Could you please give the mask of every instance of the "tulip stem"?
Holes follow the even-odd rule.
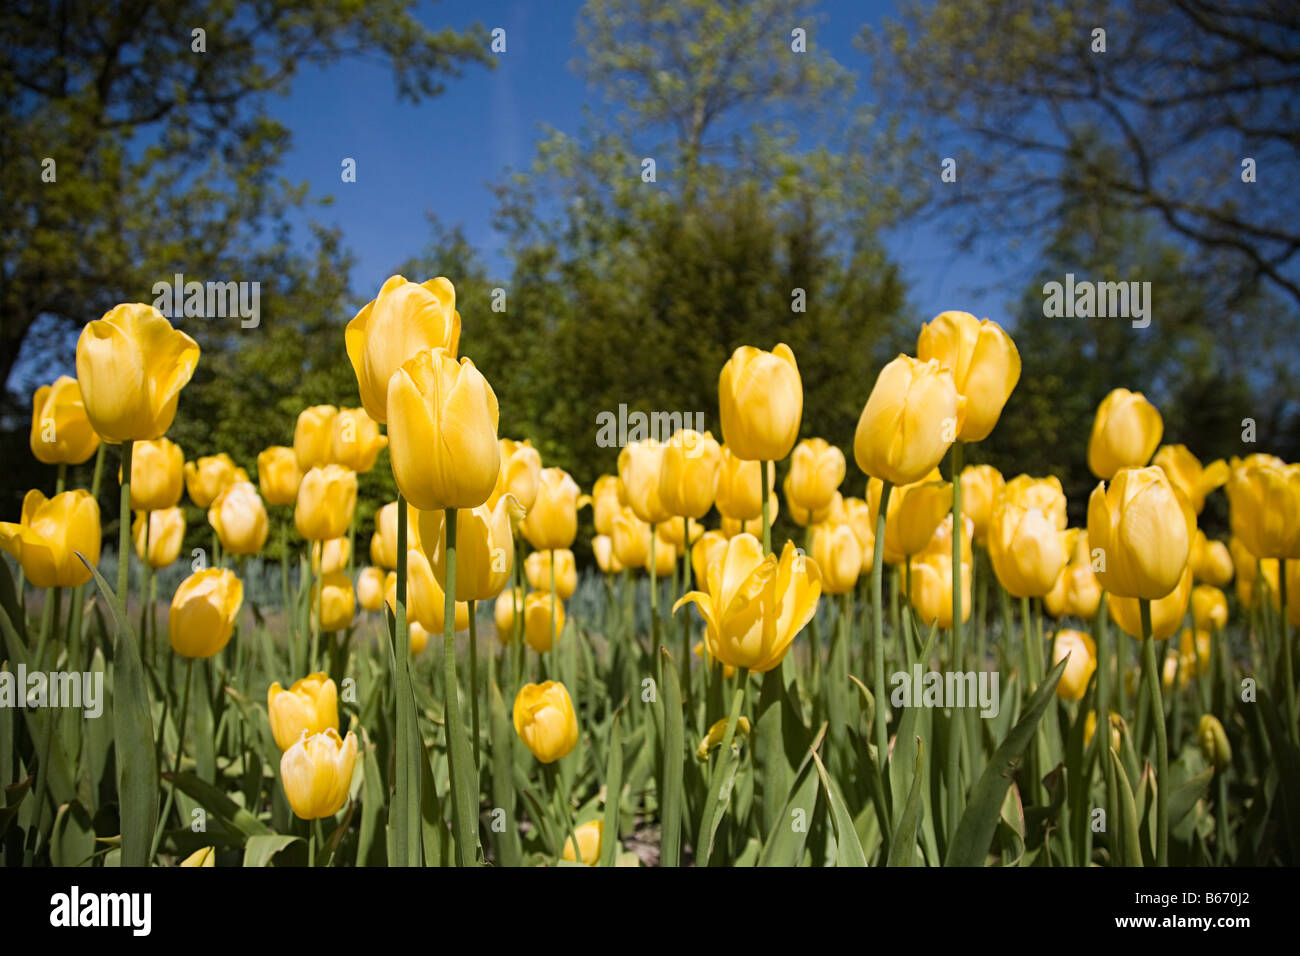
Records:
[[[98,496],[100,488],[103,469],[103,463],[105,455],[105,444],[101,441],[97,449],[90,493],[92,498],[98,502]]]
[[[1293,665],[1293,652],[1291,639],[1288,601],[1287,558],[1283,557],[1278,561],[1278,585],[1280,605],[1280,618],[1283,647],[1283,656],[1285,691],[1285,700],[1291,737],[1293,741],[1300,743],[1300,727],[1296,727],[1300,717],[1297,713],[1297,705]]]
[[[767,484],[767,479],[769,463],[764,461],[759,464],[761,469],[760,478],[760,492],[762,500],[762,533],[763,555],[771,553],[771,529],[769,495]]]
[[[657,573],[656,545],[658,536],[653,525],[651,525],[649,560],[649,573],[650,593],[649,597],[651,624],[651,643],[650,654],[652,662],[658,661],[658,648]],[[651,667],[655,667],[654,662]]]
[[[280,562],[282,593],[282,608],[285,619],[285,626],[287,630],[291,672],[295,674],[299,673],[299,666],[298,655],[299,651],[296,632],[296,617],[291,606],[287,556],[288,556],[287,523],[282,523],[280,527]]]
[[[873,553],[872,579],[873,643],[873,670],[874,720],[878,762],[883,770],[886,763],[888,752],[888,737],[887,733],[882,592],[884,539],[887,509],[893,486],[890,481],[883,479],[877,516]]]
[[[1156,865],[1162,867],[1168,866],[1168,763],[1167,740],[1159,673],[1151,621],[1150,600],[1139,598],[1143,646],[1143,671],[1148,690],[1148,700],[1155,732],[1157,757],[1156,782],[1157,837],[1156,850]]]
[[[173,765],[173,774],[163,811],[159,817],[149,857],[150,860],[156,856],[174,800],[177,783],[175,778],[179,775],[184,742],[184,735],[186,727],[189,705],[192,672],[195,658],[186,658],[185,680],[178,729],[177,749]],[[165,736],[165,726],[163,732]]]
[[[446,508],[444,553],[446,554],[443,657],[445,692],[446,727],[452,786],[453,818],[458,865],[477,865],[477,813],[473,801],[477,801],[478,787],[477,767],[472,760],[472,754],[466,746],[464,721],[461,713],[457,679],[455,637],[457,522],[457,508]]]
[[[469,638],[470,658],[469,669],[471,689],[472,738],[475,767],[481,767],[480,752],[479,685],[477,671],[478,652],[477,639],[477,601],[469,601]]]
[[[394,634],[396,679],[396,716],[398,744],[396,759],[396,784],[390,818],[396,822],[395,861],[397,866],[417,866],[421,864],[422,844],[420,812],[421,763],[424,758],[416,715],[410,672],[410,635],[407,612],[408,563],[407,559],[408,509],[405,498],[399,490],[397,499],[398,511],[396,569],[395,623]]]
[[[691,648],[690,641],[690,625],[691,613],[689,608],[685,608],[682,626],[682,676],[681,685],[684,696],[689,700],[691,696],[690,679],[691,674],[690,665]],[[689,593],[691,588],[691,550],[689,534],[689,517],[683,517],[683,564],[682,595]]]
[[[132,462],[133,442],[128,439],[122,443],[121,462],[122,477],[121,482],[121,498],[119,518],[119,533],[117,594],[121,609],[123,619],[126,620],[126,593],[129,580],[129,557],[131,548],[130,535],[130,489]]]

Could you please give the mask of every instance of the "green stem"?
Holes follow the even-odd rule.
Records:
[[[395,628],[396,714],[398,749],[396,760],[396,783],[391,816],[396,828],[395,860],[396,866],[419,866],[422,858],[422,841],[420,811],[421,763],[424,758],[416,715],[410,672],[410,635],[407,614],[407,593],[408,563],[407,558],[408,510],[405,498],[399,491],[397,499],[398,508]]]
[[[690,699],[690,675],[691,640],[690,631],[691,610],[688,606],[683,608],[682,625],[682,656],[681,665],[682,675],[681,684],[683,695]],[[689,538],[689,517],[683,517],[683,583],[681,595],[688,593],[691,589],[691,550]]]
[[[1288,607],[1287,558],[1281,558],[1278,563],[1278,572],[1281,632],[1282,636],[1285,691],[1285,701],[1288,718],[1288,725],[1293,742],[1300,743],[1300,717],[1297,713],[1297,704],[1293,663],[1293,652]]]
[[[177,785],[176,780],[180,770],[189,705],[192,673],[195,658],[186,658],[186,673],[178,731],[177,749],[173,766],[173,776],[164,808],[159,818],[150,854],[150,860],[156,856],[174,800]]]
[[[479,685],[477,671],[478,652],[477,641],[477,601],[471,601],[469,611],[469,634],[470,662],[469,666],[472,724],[472,737],[475,767],[481,767],[480,747]]]
[[[1151,622],[1150,600],[1139,598],[1143,643],[1143,671],[1148,690],[1148,701],[1156,738],[1157,762],[1156,774],[1157,824],[1156,865],[1162,867],[1168,866],[1168,762],[1167,741],[1159,673]]]
[[[453,794],[453,818],[458,865],[477,865],[477,813],[471,798],[476,801],[478,792],[478,774],[469,749],[466,745],[464,722],[460,707],[456,663],[455,632],[457,525],[457,509],[448,508],[445,513],[445,547],[446,558],[444,620],[444,669],[446,722]]]
[[[875,739],[878,751],[877,760],[883,771],[888,753],[886,707],[882,592],[884,539],[887,509],[893,483],[885,480],[882,485],[876,525],[872,572],[873,656],[872,676],[873,682]]]
[[[771,553],[771,526],[768,481],[768,471],[769,463],[765,461],[760,461],[760,492],[762,500],[762,542],[764,555]]]

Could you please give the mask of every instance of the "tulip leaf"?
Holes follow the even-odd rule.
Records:
[[[381,823],[384,808],[385,788],[380,774],[379,763],[375,754],[375,746],[365,728],[360,728],[363,782],[362,812],[355,865],[361,867],[370,865],[370,857]]]
[[[240,806],[217,787],[188,772],[183,772],[174,776],[169,774],[167,778],[177,788],[199,802],[202,807],[228,829],[242,844],[250,837],[271,835],[272,831],[246,808]]]
[[[1120,818],[1113,823],[1117,828],[1117,861],[1123,866],[1138,867],[1143,865],[1139,834],[1138,816],[1133,794],[1127,775],[1124,771],[1114,750],[1107,747],[1108,760],[1112,763],[1112,773],[1109,779],[1115,781],[1115,792],[1112,798],[1118,810]]]
[[[836,786],[829,776],[819,755],[814,751],[813,758],[827,798],[833,830],[837,846],[836,865],[842,867],[864,867],[868,865],[866,857],[855,828],[853,818],[845,806]]]
[[[945,866],[981,866],[986,858],[996,830],[1006,792],[1012,781],[1022,753],[1032,738],[1039,721],[1047,707],[1054,699],[1055,690],[1065,666],[1064,659],[1054,667],[1029,700],[1023,716],[999,746],[970,794],[970,799],[960,821],[944,862]]]
[[[903,811],[890,841],[885,866],[914,866],[916,861],[916,832],[920,809],[923,773],[923,740],[918,737],[915,741],[915,764],[910,786]]]
[[[297,836],[282,834],[263,834],[249,837],[245,844],[245,849],[242,866],[246,868],[253,867],[264,867],[269,866],[272,858],[283,849],[297,842],[301,842],[302,838]]]
[[[916,725],[922,711],[921,701],[912,700],[911,705],[903,708],[889,761],[888,776],[893,813],[893,830],[897,827],[905,806],[904,796],[910,792],[917,747]],[[923,671],[928,669],[938,632],[937,619],[930,632],[919,659]],[[910,673],[906,679],[912,680]]]
[[[661,647],[663,680],[664,737],[661,755],[661,810],[662,832],[661,866],[679,866],[681,858],[681,824],[683,797],[683,781],[685,754],[681,696],[678,671],[671,654]],[[696,849],[697,855],[705,844],[706,832],[703,827]]]
[[[798,865],[803,856],[809,828],[817,810],[818,780],[812,758],[825,736],[828,726],[823,723],[798,770],[794,785],[783,806],[780,818],[782,822],[770,831],[757,861],[758,866],[792,867]]]
[[[619,815],[623,785],[623,759],[621,711],[616,710],[612,717],[609,738],[609,753],[605,779],[605,803],[600,860],[599,866],[610,867],[615,865],[619,843]]]
[[[503,812],[505,817],[505,829],[496,836],[496,852],[500,865],[514,867],[519,865],[522,853],[515,810],[515,791],[513,783],[513,754],[515,735],[495,675],[489,678],[491,715],[491,740],[493,812]]]

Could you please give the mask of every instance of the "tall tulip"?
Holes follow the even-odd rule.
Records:
[[[910,484],[920,480],[936,468],[962,429],[965,416],[965,399],[958,393],[951,373],[943,369],[937,360],[922,361],[905,355],[900,355],[882,369],[859,419],[854,440],[854,453],[858,466],[870,476],[898,485]]]
[[[710,432],[699,433],[688,428],[675,433],[663,447],[660,473],[657,484],[662,504],[674,517],[701,519],[713,507],[718,470],[722,459],[721,448]]]
[[[614,519],[620,509],[627,506],[626,496],[621,481],[617,475],[606,474],[599,477],[594,484],[590,498],[593,510],[593,522],[599,535],[612,536]]]
[[[306,733],[283,753],[280,768],[285,794],[295,815],[304,820],[315,820],[333,816],[343,808],[347,801],[357,754],[357,739],[351,731],[342,739],[333,727],[309,737]]]
[[[184,458],[181,448],[165,437],[156,440],[134,442],[131,459],[130,494],[131,509],[139,511],[157,511],[175,507],[179,502],[183,488]]]
[[[346,570],[352,555],[350,539],[345,536],[340,538],[313,542],[311,549],[311,566],[313,574],[331,573]]]
[[[822,587],[825,593],[833,595],[847,594],[853,590],[861,573],[863,561],[863,553],[861,544],[851,525],[846,522],[834,523],[826,522],[813,527],[811,553],[821,573]]]
[[[835,493],[845,476],[846,463],[843,451],[820,438],[802,440],[795,447],[791,456],[790,469],[783,487],[792,518],[800,525],[806,526],[815,521],[815,516],[829,507]]]
[[[528,440],[518,441],[506,438],[499,438],[500,466],[496,485],[486,504],[492,509],[504,494],[510,494],[515,498],[524,515],[531,509],[537,496],[541,463],[540,454]]]
[[[1094,475],[1104,480],[1110,480],[1123,468],[1139,468],[1147,465],[1160,442],[1163,431],[1163,423],[1159,412],[1142,394],[1118,387],[1108,394],[1100,405],[1096,414],[1088,448],[1088,464]]]
[[[1227,483],[1230,473],[1227,463],[1220,459],[1203,466],[1186,445],[1162,445],[1156,452],[1151,464],[1163,469],[1171,481],[1189,499],[1196,514],[1203,512],[1206,495]]]
[[[98,564],[101,541],[100,514],[97,502],[86,492],[80,489],[64,492],[48,499],[40,490],[32,489],[25,495],[19,523],[0,522],[0,547],[17,560],[27,580],[38,588],[77,587],[90,579],[90,572],[77,555],[81,554],[93,565]]]
[[[191,574],[179,585],[172,600],[169,618],[169,633],[171,645],[176,653],[191,659],[211,657],[221,652],[230,640],[243,599],[243,584],[230,569],[208,568]]]
[[[358,577],[356,586],[357,600],[363,610],[372,612],[380,610],[384,604],[385,575],[383,569],[373,566],[367,566],[362,569]]]
[[[544,764],[551,764],[572,752],[578,741],[579,731],[576,714],[566,687],[561,682],[547,681],[541,684],[525,684],[517,694],[513,709],[513,723],[517,734],[537,759]]]
[[[296,501],[298,489],[302,476],[294,450],[286,446],[270,446],[257,455],[259,489],[266,502],[271,505],[283,505],[292,504]]]
[[[563,633],[565,618],[563,602],[555,595],[548,591],[534,591],[527,594],[523,604],[525,640],[532,649],[541,655],[551,650],[557,637]]]
[[[1097,665],[1095,644],[1090,636],[1077,630],[1063,629],[1055,633],[1053,665],[1068,657],[1069,661],[1058,682],[1056,690],[1057,696],[1063,699],[1076,701],[1082,699]]]
[[[987,531],[994,501],[1004,486],[1005,481],[1001,473],[991,465],[967,465],[961,472],[962,513],[972,519],[974,526],[974,536],[977,543],[984,545],[987,539]]]
[[[577,502],[580,492],[579,487],[572,477],[561,468],[544,468],[539,474],[538,493],[533,507],[526,516],[521,526],[524,535],[536,550],[549,550],[571,548],[576,536],[577,524]]]
[[[222,491],[208,510],[208,521],[217,533],[226,552],[236,555],[248,555],[257,553],[265,543],[269,529],[267,513],[255,486],[250,482],[244,480],[235,482]]]
[[[1196,579],[1221,588],[1231,582],[1234,572],[1234,562],[1228,546],[1221,541],[1209,541],[1202,530],[1198,529],[1194,537],[1189,558]]]
[[[185,529],[184,515],[180,507],[150,512],[137,512],[132,531],[135,550],[138,558],[143,561],[147,560],[150,567],[156,570],[168,566],[176,560],[182,546]]]
[[[1101,587],[1092,568],[1092,556],[1086,529],[1071,529],[1066,532],[1067,562],[1048,594],[1044,596],[1044,605],[1049,614],[1055,617],[1072,616],[1085,619],[1095,616],[1101,595]]]
[[[52,385],[41,385],[34,394],[29,445],[33,454],[43,464],[81,464],[90,458],[100,445],[100,439],[88,418],[78,382],[70,376],[59,376]]]
[[[653,531],[652,526],[638,518],[629,506],[621,510],[613,519],[612,538],[613,551],[618,560],[626,567],[643,567],[648,559]]]
[[[352,622],[355,615],[356,600],[351,578],[340,570],[320,575],[312,595],[312,604],[313,612],[317,617],[319,628],[322,632],[333,632],[345,630]]]
[[[296,423],[293,442],[293,448],[300,472],[305,473],[314,468],[322,467],[332,462],[332,442],[334,421],[338,414],[337,406],[330,405],[318,405],[304,409],[299,415]]]
[[[1092,547],[1100,550],[1106,559],[1096,573],[1105,590],[1116,596],[1152,600],[1164,597],[1177,586],[1187,564],[1195,528],[1195,517],[1187,500],[1179,495],[1163,470],[1157,467],[1124,469],[1118,472],[1109,487],[1100,482],[1090,496],[1088,512],[1088,537]]]
[[[1227,483],[1232,533],[1258,558],[1300,559],[1300,464],[1283,465],[1270,462],[1258,462],[1245,465],[1233,471]]]
[[[295,525],[299,534],[306,540],[317,541],[339,538],[348,532],[357,496],[357,479],[355,473],[337,465],[330,464],[322,467],[314,467],[305,474],[299,488],[295,510]]]
[[[629,505],[640,520],[652,524],[658,524],[673,516],[664,503],[660,491],[660,481],[662,477],[665,445],[653,439],[647,439],[643,441],[630,443],[621,450],[618,459],[619,477],[623,484]]]
[[[194,462],[187,462],[184,466],[184,474],[186,490],[194,504],[201,509],[209,508],[218,496],[237,481],[247,481],[248,477],[246,472],[235,464],[228,454],[221,453],[215,456],[203,457]]]
[[[760,518],[762,514],[763,500],[762,478],[765,469],[767,480],[767,490],[769,497],[775,486],[775,467],[773,462],[762,463],[741,459],[725,444],[721,449],[721,456],[715,484],[715,504],[722,517],[740,521],[747,521]]]
[[[1020,356],[1010,336],[996,323],[987,319],[981,321],[966,311],[945,311],[923,326],[918,341],[917,356],[922,361],[935,360],[953,376],[957,392],[966,402],[964,421],[955,438],[963,442],[979,442],[990,434],[1019,379],[1021,370]]]
[[[797,437],[803,410],[803,387],[794,354],[787,344],[780,343],[770,352],[749,346],[737,347],[719,375],[719,402],[721,429],[724,441],[736,456],[744,460],[777,461],[789,455]]]
[[[577,586],[577,570],[573,552],[567,548],[554,551],[536,551],[529,555],[525,563],[526,578],[531,589],[542,591],[552,590],[551,562],[554,557],[554,589],[562,601],[566,601],[573,596]]]
[[[331,426],[329,460],[360,474],[371,471],[379,453],[388,444],[388,438],[379,434],[378,425],[362,408],[341,408],[334,418]]]
[[[267,693],[267,709],[273,736],[280,751],[286,751],[298,741],[304,732],[309,736],[332,729],[337,730],[339,725],[337,688],[333,680],[321,671],[295,681],[287,691],[277,681],[272,683]]]
[[[491,508],[484,504],[460,514],[456,527],[456,597],[458,601],[492,600],[498,596],[510,580],[514,560],[513,528],[521,516],[521,506],[508,492]],[[420,512],[419,535],[440,585],[446,582],[445,512]],[[572,569],[572,552],[568,552]],[[576,569],[573,574],[576,585]]]

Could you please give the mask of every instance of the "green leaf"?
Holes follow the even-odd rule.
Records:
[[[821,744],[828,726],[823,724],[798,770],[794,785],[783,806],[780,818],[781,822],[770,830],[757,862],[758,866],[790,867],[798,865],[803,856],[809,827],[815,816],[818,790],[818,780],[812,760],[813,754]],[[802,827],[794,827],[794,815],[796,811],[802,812]]]
[[[916,753],[914,770],[909,791],[901,817],[891,839],[886,860],[886,866],[914,866],[916,861],[916,832],[920,809],[923,772],[923,741],[918,736],[915,749]]]
[[[826,794],[837,847],[836,865],[843,867],[864,867],[868,865],[867,860],[854,826],[853,818],[845,806],[825,768],[818,754],[814,751],[813,758],[823,787]]]
[[[168,775],[168,780],[182,792],[197,800],[202,807],[230,830],[237,839],[242,836],[241,843],[246,843],[246,838],[271,835],[272,831],[251,812],[237,804],[221,790],[191,773],[183,772],[174,776]]]
[[[283,849],[297,842],[301,842],[302,838],[297,836],[280,834],[268,834],[249,837],[245,844],[245,849],[242,867],[264,867],[269,866],[272,858]]]
[[[681,858],[681,823],[683,799],[683,781],[685,757],[683,721],[678,669],[666,648],[660,648],[663,677],[663,698],[664,744],[662,749],[661,806],[662,833],[661,866],[670,867],[679,866]],[[704,843],[703,830],[696,854]]]
[[[504,831],[496,834],[496,850],[499,863],[505,866],[514,867],[520,865],[521,852],[518,824],[515,813],[515,792],[513,784],[513,753],[515,732],[508,715],[496,678],[493,674],[490,678],[491,733],[492,787],[494,811],[501,810],[505,813],[506,825]]]
[[[1110,778],[1115,781],[1116,792],[1113,796],[1121,819],[1112,822],[1117,828],[1117,859],[1120,865],[1138,867],[1143,865],[1139,833],[1137,809],[1127,775],[1114,751],[1109,747],[1105,747],[1108,758],[1112,763],[1113,772]]]
[[[615,865],[619,843],[619,815],[623,785],[623,760],[621,712],[616,710],[612,717],[609,740],[609,753],[605,779],[605,809],[603,821],[603,834],[599,866],[610,867]]]

